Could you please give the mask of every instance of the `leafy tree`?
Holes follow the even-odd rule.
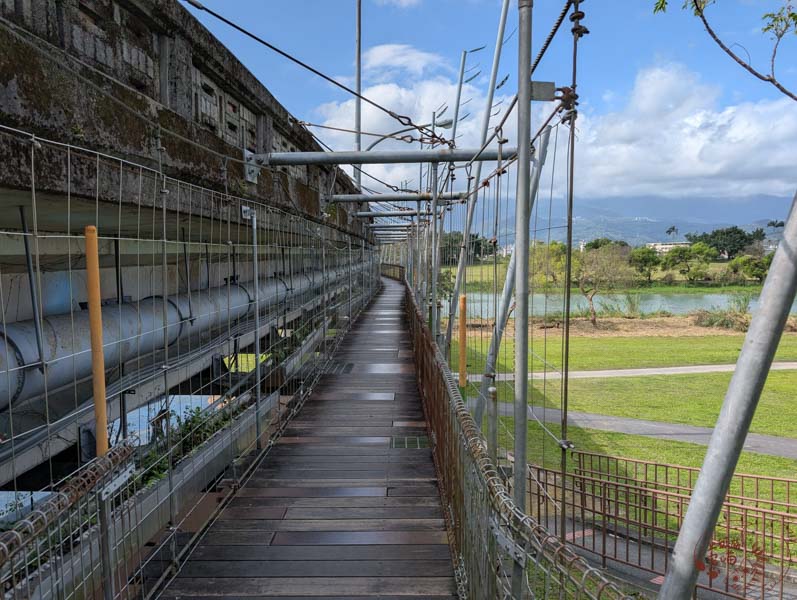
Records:
[[[688,241],[692,243],[702,242],[713,248],[720,254],[730,259],[740,254],[747,247],[757,241],[763,241],[765,238],[765,233],[763,229],[759,228],[750,233],[747,232],[737,226],[733,226],[727,228],[717,229],[708,233],[704,232],[700,234],[694,233],[690,233],[685,236]]]
[[[624,247],[629,247],[628,243],[623,240],[613,240],[609,238],[601,237],[603,238],[597,238],[592,240],[585,245],[585,250],[593,250],[598,249],[605,246],[614,245]]]
[[[608,244],[595,249],[588,250],[583,253],[578,261],[574,261],[574,273],[578,283],[579,290],[588,302],[591,323],[595,326],[597,325],[597,313],[594,303],[594,298],[598,293],[610,291],[632,282],[634,278],[634,273],[628,262],[629,248],[613,244]]]
[[[441,259],[441,265],[454,265],[458,264],[460,251],[462,246],[463,234],[461,231],[450,231],[443,234],[440,241]],[[483,256],[491,256],[493,252],[493,248],[488,239],[477,234],[471,233],[469,237],[469,257],[472,262]]]
[[[566,244],[556,241],[552,241],[548,244],[542,243],[535,243],[530,249],[530,275],[532,284],[540,287],[559,286],[563,283],[564,279],[567,250]]]
[[[767,224],[767,228],[775,229],[779,229],[785,227],[785,222],[782,220],[770,220]]]
[[[759,282],[763,282],[767,274],[773,258],[774,253],[770,253],[761,257],[749,255],[740,256],[733,260],[729,265],[734,271],[743,273],[746,277],[754,279]]]
[[[755,77],[772,85],[782,93],[793,100],[797,101],[797,94],[783,86],[775,75],[777,56],[780,44],[789,33],[797,33],[797,13],[790,0],[785,0],[779,10],[766,13],[762,16],[763,25],[762,32],[768,34],[773,43],[772,50],[770,55],[768,73],[753,67],[749,61],[744,59],[730,48],[736,44],[728,45],[721,40],[708,21],[705,12],[707,6],[714,3],[714,0],[684,0],[683,8],[692,10],[696,16],[700,19],[709,35],[718,46],[739,65]],[[655,13],[667,11],[668,0],[655,0],[654,9]]]
[[[658,254],[654,249],[646,247],[641,247],[632,249],[629,255],[629,264],[636,269],[637,272],[646,277],[649,284],[652,280],[652,272],[661,264],[661,259]]]
[[[664,257],[662,261],[662,267],[666,269],[676,269],[691,282],[706,277],[708,264],[713,260],[717,258],[718,253],[716,249],[708,245],[704,242],[697,242],[689,246],[678,246],[670,250]]]
[[[676,236],[679,232],[678,228],[674,225],[672,225],[667,229],[665,233],[669,236]]]

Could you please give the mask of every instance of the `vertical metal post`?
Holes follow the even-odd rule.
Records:
[[[351,241],[351,237],[347,236],[348,248],[348,319],[348,327],[351,328],[352,324],[352,294],[353,290],[352,275],[352,264]]]
[[[260,294],[259,263],[257,233],[257,215],[255,210],[251,208],[252,243],[253,251],[253,265],[254,293],[255,351],[255,381],[256,445],[258,451],[262,450],[261,397],[261,387],[262,381],[261,377],[260,316],[260,307],[259,300]]]
[[[502,9],[499,21],[491,73],[482,125],[481,138],[482,146],[487,138],[488,134],[493,101],[504,38],[505,28],[510,4],[510,0],[503,0]],[[460,291],[466,267],[470,232],[475,212],[475,208],[481,183],[480,176],[483,162],[477,161],[474,176],[474,188],[472,193],[468,196],[466,216],[463,232],[462,242],[452,297],[456,298]],[[452,326],[455,314],[456,306],[452,303],[449,312],[449,323],[446,334],[445,347],[450,348],[452,332]]]
[[[431,256],[431,292],[429,302],[431,318],[431,322],[430,326],[432,334],[436,342],[437,322],[437,267],[437,222],[438,196],[437,182],[438,170],[438,163],[434,162],[431,165],[432,199],[431,246],[430,252]]]
[[[488,422],[489,422],[487,439],[488,445],[488,453],[494,466],[498,467],[498,456],[497,449],[498,429],[497,425],[498,421],[498,407],[497,390],[494,386],[488,387],[489,405]]]
[[[43,371],[45,363],[43,344],[42,326],[39,302],[34,274],[32,255],[30,248],[29,235],[24,207],[20,205],[19,209],[23,236],[23,241],[26,259],[26,266],[29,284],[30,297],[32,308],[37,346],[39,357],[39,368]]]
[[[362,13],[362,0],[356,0],[355,50],[355,89],[357,93],[355,100],[355,146],[357,151],[361,151],[361,96],[362,92],[361,81],[361,53],[362,41],[361,37]],[[355,180],[358,191],[362,192],[361,183],[361,172],[359,168],[360,165],[355,165]]]
[[[113,577],[113,556],[114,554],[110,538],[111,522],[111,499],[106,497],[102,490],[98,495],[99,513],[100,543],[102,556],[101,560],[102,584],[103,596],[104,600],[113,600],[115,593]]]
[[[95,420],[96,456],[104,456],[108,450],[107,416],[105,372],[102,324],[100,278],[97,231],[94,225],[85,226],[86,258],[86,280],[90,330],[90,340],[92,359],[92,377]]]
[[[516,505],[526,513],[527,435],[528,342],[529,247],[530,187],[531,133],[531,82],[532,0],[518,0],[519,23],[518,28],[518,131],[517,136],[518,146],[517,196],[516,205],[515,228],[516,276],[515,281],[515,306],[514,445],[513,497]],[[526,586],[525,577],[525,557],[522,562],[515,560],[512,585],[514,599],[521,599]]]
[[[463,388],[467,385],[467,303],[466,295],[462,294],[459,299],[459,386]]]
[[[797,195],[796,193],[783,232],[783,238],[777,249],[764,284],[758,305],[747,333],[700,471],[673,553],[672,559],[659,595],[660,600],[673,600],[691,597],[697,577],[697,560],[704,557],[726,495],[787,319],[797,291]]]
[[[498,313],[486,359],[484,374],[474,412],[474,416],[477,426],[481,427],[484,410],[484,405],[489,386],[494,385],[498,354],[504,331],[508,320],[515,280],[516,254],[514,250],[511,255],[501,296],[498,305]],[[530,186],[529,201],[529,214],[533,206],[539,186],[541,172],[547,157],[547,151],[552,127],[546,127],[541,134],[537,156],[533,161],[533,167]]]

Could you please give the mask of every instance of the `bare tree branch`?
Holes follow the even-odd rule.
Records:
[[[718,36],[711,27],[706,18],[703,10],[698,2],[693,2],[695,12],[702,22],[706,30],[718,46],[736,62],[751,74],[762,81],[767,82],[771,84],[784,94],[797,102],[797,95],[786,88],[774,77],[774,62],[780,38],[778,36],[771,59],[772,75],[764,75],[758,71],[732,51]]]

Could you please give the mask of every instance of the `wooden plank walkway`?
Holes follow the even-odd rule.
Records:
[[[455,598],[453,570],[430,450],[426,441],[426,425],[418,392],[405,318],[403,285],[384,278],[382,291],[357,321],[335,355],[337,374],[324,375],[303,409],[275,447],[213,525],[162,597],[167,598],[325,598],[341,600],[352,598]]]

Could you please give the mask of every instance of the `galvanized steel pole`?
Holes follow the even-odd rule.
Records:
[[[477,426],[481,428],[484,411],[485,400],[488,396],[488,390],[490,386],[495,384],[495,374],[499,350],[508,319],[515,282],[516,253],[513,249],[510,259],[502,292],[498,307],[498,313],[486,359],[484,373],[474,412],[474,418]],[[550,137],[551,127],[546,127],[542,133],[539,143],[539,150],[536,154],[532,171],[529,196],[529,214],[533,206],[539,186],[541,172],[547,156],[547,150]]]
[[[361,52],[362,42],[361,35],[362,31],[361,27],[362,23],[362,0],[356,0],[355,62],[356,66],[355,79],[355,90],[357,94],[355,98],[355,146],[357,151],[361,150],[362,137],[361,132],[361,96],[362,92],[361,85]],[[361,172],[359,168],[355,168],[355,180],[358,191],[362,189],[361,184]]]
[[[407,164],[429,162],[439,162],[495,161],[498,157],[498,150],[489,148],[480,153],[479,149],[471,148],[460,149],[440,148],[441,149],[418,150],[351,151],[343,151],[325,152],[321,151],[264,153],[253,155],[252,164],[256,166],[294,166],[317,165],[374,164]],[[515,158],[516,148],[507,148],[502,151],[502,159]]]
[[[531,82],[532,0],[518,0],[519,23],[518,30],[519,49],[518,66],[518,157],[515,235],[516,268],[515,287],[516,291],[515,330],[514,467],[513,476],[513,495],[516,505],[525,513],[526,509],[527,441],[528,340],[529,250],[530,184],[531,136]],[[525,589],[525,555],[521,562],[515,561],[513,572],[512,590],[514,599],[522,599]]]
[[[254,296],[255,350],[255,402],[256,448],[259,452],[262,448],[261,413],[261,365],[260,330],[260,295],[259,290],[260,286],[259,275],[257,231],[257,218],[256,211],[252,208],[251,215],[253,262]]]
[[[494,95],[500,63],[501,51],[503,46],[505,27],[509,9],[510,0],[504,0],[500,17],[485,108],[482,124],[481,139],[482,146],[487,139]],[[478,194],[481,184],[480,180],[482,163],[478,162],[475,169],[474,182],[475,187],[468,199],[465,223],[463,228],[462,245],[460,252],[452,297],[456,298],[461,288],[467,261],[470,230],[472,226]],[[450,348],[453,322],[457,305],[452,303],[450,308],[445,347]]]
[[[431,169],[432,197],[432,205],[431,210],[432,214],[431,231],[432,238],[431,243],[431,267],[432,271],[431,278],[431,296],[430,298],[431,320],[430,326],[434,341],[436,342],[437,322],[437,286],[438,282],[437,271],[437,228],[436,223],[437,215],[438,193],[437,183],[438,171],[438,162],[431,162]]]
[[[765,382],[797,291],[797,194],[795,194],[780,244],[777,249],[764,284],[758,305],[747,333],[700,471],[673,553],[659,596],[660,600],[678,600],[691,597],[698,575],[698,560],[705,556],[721,509],[728,490]]]

